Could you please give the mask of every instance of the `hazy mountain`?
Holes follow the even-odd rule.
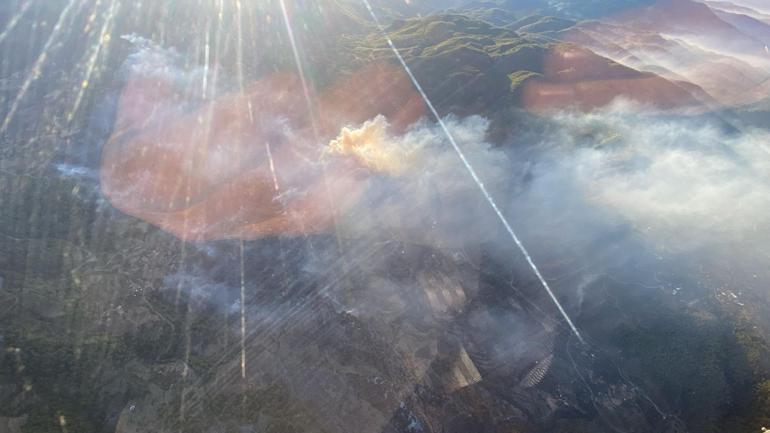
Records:
[[[764,36],[768,27],[759,20],[747,16],[714,11],[705,4],[682,0],[659,2],[636,13],[632,12],[609,19],[582,23],[563,32],[562,38],[586,46],[605,56],[634,68],[654,72],[673,80],[685,80],[699,86],[722,103],[733,104],[749,103],[766,97],[768,90],[768,67],[770,63],[770,56],[765,50]]]

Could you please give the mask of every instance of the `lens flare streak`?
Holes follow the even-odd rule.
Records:
[[[290,44],[293,52],[293,55],[307,105],[314,131],[318,131],[317,130],[314,119],[310,93],[305,74],[302,65],[298,48],[285,2],[284,0],[280,0],[279,2],[283,20],[285,25]]]
[[[21,8],[18,12],[8,23],[6,28],[0,35],[0,43],[2,43],[6,38],[13,30],[16,26],[21,18],[24,16],[31,6],[32,2],[31,1],[23,4]]]
[[[449,130],[402,56],[378,18],[368,0],[362,0],[370,15],[380,31],[384,36],[390,48],[402,66],[437,122],[473,180],[496,215],[501,222],[519,250],[521,251],[530,267],[572,331],[581,343],[585,343],[580,333],[554,293],[518,236],[501,211],[493,198]]]
[[[60,34],[64,28],[70,29],[65,24],[75,8],[75,4],[82,4],[74,0],[70,0],[62,11],[49,37],[43,47],[41,53],[36,60],[29,74],[20,89],[8,113],[0,126],[0,134],[5,133],[19,108],[21,103],[32,85],[42,74],[42,70],[55,43],[60,40]]]
[[[245,274],[244,251],[244,242],[242,238],[239,242],[240,276],[240,355],[240,372],[242,380],[246,378],[246,318],[245,295]]]
[[[272,177],[274,188],[277,193],[280,189],[276,171],[274,161],[271,150],[269,142],[265,143],[266,148],[266,152],[268,159],[269,166]]]
[[[112,31],[112,27],[120,4],[117,0],[112,0],[110,6],[103,23],[97,40],[95,41],[90,55],[86,64],[85,72],[73,107],[68,115],[68,121],[72,121],[80,106],[87,90],[90,84],[91,78],[96,69],[100,56],[109,49],[110,35]]]

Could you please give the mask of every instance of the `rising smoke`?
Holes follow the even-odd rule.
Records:
[[[571,263],[567,269],[557,267],[558,272],[571,272],[567,282],[556,282],[559,292],[581,303],[600,274],[648,255],[703,266],[718,261],[728,269],[749,259],[760,266],[768,258],[764,249],[770,208],[767,154],[770,135],[766,130],[726,128],[722,121],[705,116],[693,117],[667,116],[646,108],[622,101],[589,113],[565,112],[535,119],[527,129],[498,146],[484,140],[490,123],[482,117],[445,118],[445,124],[506,216],[539,263]],[[320,167],[331,159],[350,158],[358,164],[354,178],[361,191],[351,195],[354,204],[344,209],[326,230],[345,239],[372,242],[395,240],[439,249],[485,244],[504,254],[515,255],[502,234],[502,228],[438,126],[424,117],[403,130],[391,127],[386,116],[378,115],[361,122],[345,123],[317,147],[326,149],[312,165]],[[175,82],[190,83],[181,69],[164,66],[153,73],[171,74]],[[302,134],[285,121],[280,128],[283,137],[296,137]],[[275,201],[307,193],[297,189],[277,194]],[[636,269],[630,277],[648,280],[643,269]],[[545,271],[545,278],[554,282],[559,276]],[[294,177],[303,175],[304,171],[288,167]],[[285,165],[276,164],[275,172],[288,169]],[[158,64],[158,50],[149,59]],[[253,143],[255,148],[263,149],[264,143]],[[279,142],[272,152],[281,152]],[[238,199],[248,201],[248,194]]]

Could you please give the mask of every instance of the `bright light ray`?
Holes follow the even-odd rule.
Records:
[[[245,380],[246,376],[246,317],[245,294],[245,273],[244,250],[244,242],[241,238],[239,242],[240,276],[240,353],[240,367],[241,379]]]
[[[240,91],[243,92],[244,86],[243,61],[243,22],[242,5],[240,0],[235,0],[236,16],[236,36],[237,40],[236,51],[236,57],[237,79]]]
[[[308,112],[309,112],[314,133],[318,136],[312,105],[309,89],[302,65],[292,26],[284,0],[279,0],[283,20],[286,28],[293,54],[295,63],[297,68],[307,106]]]
[[[275,192],[279,192],[280,190],[278,179],[272,154],[269,142],[265,142],[266,149],[266,153],[268,157],[269,166],[273,180]]]
[[[207,22],[207,26],[205,35],[204,48],[204,60],[203,58],[204,67],[201,88],[201,99],[206,99],[208,94],[209,77],[208,77],[210,69],[210,57],[211,53],[210,46],[210,29],[211,25],[210,20]]]
[[[188,397],[188,389],[195,389],[197,385],[190,386],[188,373],[191,342],[190,317],[192,313],[190,300],[188,300],[187,312],[184,332],[185,340],[185,360],[182,375],[182,387],[180,395],[179,418],[180,431],[183,431],[187,412],[194,412],[198,398],[195,393]],[[211,21],[209,20],[206,27],[205,48],[204,55],[205,61],[203,82],[201,92],[202,99],[207,99],[210,87],[216,90],[219,76],[217,67],[215,67],[209,82],[209,63],[211,52]],[[214,39],[215,65],[219,63],[219,55],[222,43],[222,37],[224,14],[224,0],[218,0],[218,12],[216,16],[217,25],[215,31]],[[202,136],[206,138],[201,141],[202,153],[206,153],[212,128],[213,106],[212,104],[200,121],[202,130]],[[187,251],[187,242],[183,240],[181,249],[180,264],[180,269],[184,268]],[[180,301],[182,278],[177,289],[177,303]],[[183,232],[187,233],[187,218],[185,218]],[[187,200],[189,204],[189,183]]]
[[[181,375],[182,384],[181,389],[179,407],[179,413],[180,433],[186,419],[187,395],[187,384],[189,373],[189,365],[191,341],[190,333],[191,319],[191,300],[188,298],[185,317],[184,332],[185,348],[183,365]],[[181,247],[179,266],[180,272],[185,269],[185,265],[187,252],[187,243],[183,239]],[[185,278],[180,278],[177,285],[176,300],[176,307],[178,308]]]
[[[387,41],[389,46],[433,115],[455,151],[470,175],[514,242],[525,258],[528,264],[555,305],[573,332],[581,343],[585,343],[580,333],[543,276],[527,250],[501,211],[461,149],[409,67],[394,44],[376,15],[368,0],[362,0],[373,20]]]
[[[6,28],[0,35],[0,43],[2,43],[6,38],[13,30],[15,28],[19,21],[25,14],[29,9],[33,2],[29,1],[24,3],[21,8],[17,13],[8,23]]]
[[[282,16],[292,50],[295,63],[301,83],[304,96],[306,103],[312,129],[316,142],[319,142],[319,133],[312,102],[310,92],[304,72],[297,43],[294,34],[287,8],[284,0],[279,0]],[[342,249],[342,240],[338,224],[338,217],[336,213],[333,209],[335,208],[330,192],[328,176],[326,164],[322,161],[321,165],[327,200],[332,210],[331,215],[335,231],[335,235],[338,247]]]
[[[271,339],[279,332],[287,332],[291,329],[308,325],[309,317],[301,315],[305,310],[314,308],[322,298],[326,297],[330,289],[346,278],[351,270],[375,257],[387,243],[383,243],[367,250],[356,257],[352,267],[348,265],[346,258],[340,258],[343,272],[330,281],[314,293],[302,298],[299,302],[293,303],[288,310],[270,312],[262,319],[266,326],[253,327],[247,334],[247,346],[253,357],[258,357],[264,354],[259,343]],[[229,373],[223,380],[217,380],[217,386],[223,388],[231,385],[241,376]],[[222,354],[218,359],[213,361],[213,365],[226,365],[235,355],[231,350]],[[324,332],[324,328],[320,327],[306,337],[310,340],[317,338],[318,334]],[[202,402],[200,398],[195,398],[190,403],[188,410],[199,407]],[[203,386],[199,376],[197,386]],[[281,327],[286,324],[291,324],[282,331]]]
[[[245,278],[244,243],[242,235],[239,240],[239,256],[240,278],[240,376],[244,382],[246,378],[246,317],[245,294],[245,287],[246,283]],[[237,77],[239,89],[243,94],[244,88],[243,59],[243,18],[242,5],[240,0],[235,0],[236,16],[236,30],[237,34],[236,57]],[[250,123],[254,122],[252,106],[249,100],[247,107],[249,114]],[[245,393],[243,397],[245,400]]]
[[[17,95],[8,113],[0,126],[0,135],[5,132],[13,119],[22,101],[26,95],[32,83],[36,81],[41,75],[43,67],[54,44],[60,40],[60,34],[66,26],[64,25],[74,8],[77,0],[70,0],[62,11],[41,52],[34,64],[30,73],[27,77]]]
[[[106,15],[97,39],[94,43],[91,54],[86,64],[85,73],[83,78],[79,86],[79,91],[72,109],[68,115],[68,121],[72,121],[79,108],[86,91],[90,85],[90,81],[96,67],[99,58],[101,54],[109,49],[111,31],[120,3],[116,0],[112,0],[109,10]]]

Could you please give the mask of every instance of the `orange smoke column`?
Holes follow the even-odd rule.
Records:
[[[253,83],[241,93],[225,95],[190,112],[180,109],[183,101],[170,82],[158,78],[134,77],[126,85],[119,100],[114,132],[104,147],[101,170],[101,189],[113,205],[124,212],[145,220],[186,240],[205,240],[231,238],[251,239],[280,234],[296,235],[322,232],[329,229],[334,220],[357,202],[366,184],[369,172],[377,169],[352,153],[328,151],[328,143],[339,136],[342,127],[358,125],[381,114],[390,122],[392,132],[399,133],[421,116],[424,108],[407,77],[397,68],[390,65],[374,65],[362,69],[313,97],[315,119],[310,118],[299,78],[288,74],[275,74]]]

